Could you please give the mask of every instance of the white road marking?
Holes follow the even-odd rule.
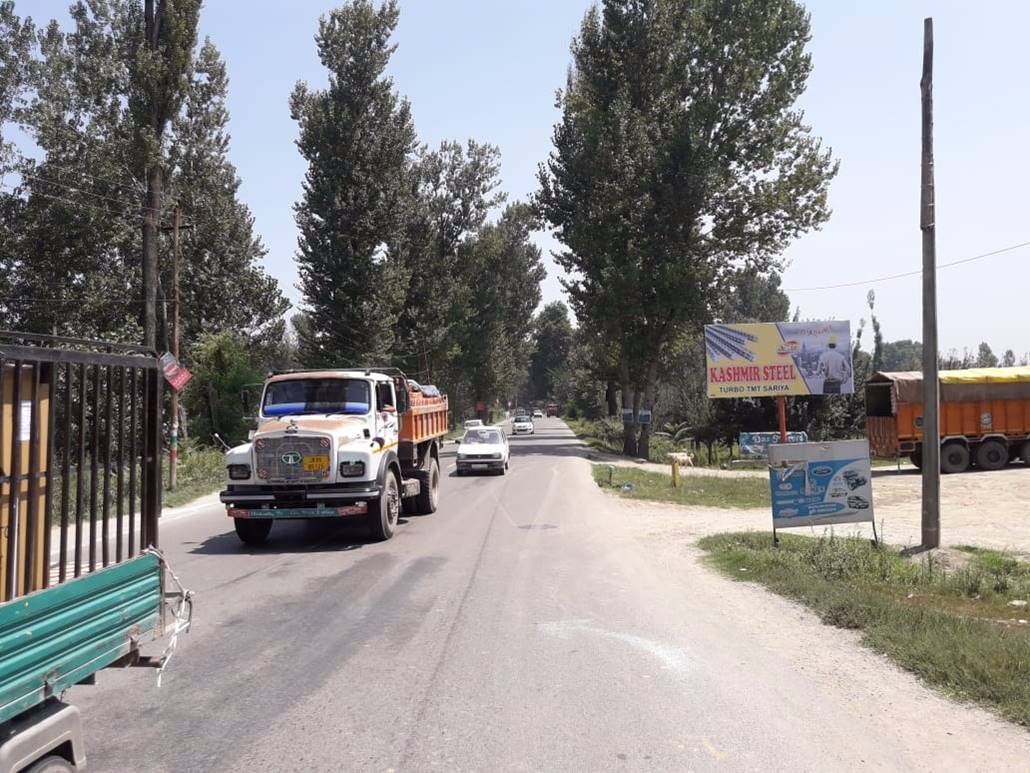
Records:
[[[684,675],[688,672],[690,664],[687,652],[683,648],[635,635],[606,630],[595,626],[590,619],[579,619],[537,624],[538,628],[544,633],[566,640],[571,633],[585,633],[600,637],[622,642],[659,660],[665,668]]]

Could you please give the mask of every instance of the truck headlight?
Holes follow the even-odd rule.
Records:
[[[249,464],[229,464],[227,468],[229,478],[233,480],[245,480],[251,478],[251,469]]]
[[[340,463],[339,468],[339,473],[341,477],[359,477],[364,475],[365,469],[365,465],[363,461],[345,461]]]

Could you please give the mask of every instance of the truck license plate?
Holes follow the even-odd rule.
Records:
[[[328,456],[309,456],[304,459],[303,465],[304,471],[320,471],[329,468],[329,460]]]

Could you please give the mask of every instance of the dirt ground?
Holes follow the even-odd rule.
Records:
[[[941,477],[941,546],[972,545],[1030,554],[1030,465],[1014,464],[1003,470],[986,472],[974,471]],[[668,538],[690,542],[711,533],[742,530],[771,530],[771,512],[766,508],[747,510],[731,510],[702,507],[691,507],[626,500],[626,508],[641,515],[640,528],[647,532],[658,532]],[[921,477],[918,471],[910,467],[899,472],[892,468],[873,469],[873,507],[877,528],[887,543],[902,546],[914,546],[920,543],[920,501]],[[722,477],[739,476],[766,476],[764,471],[719,471],[692,469],[687,474],[718,474]],[[869,524],[847,524],[833,527],[838,533],[872,535]],[[614,459],[597,460],[668,472],[668,467]],[[830,527],[822,526],[792,530],[797,533],[821,533]]]

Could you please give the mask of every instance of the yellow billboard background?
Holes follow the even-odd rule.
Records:
[[[708,396],[712,398],[733,398],[850,393],[854,391],[851,357],[850,325],[849,321],[819,321],[815,322],[780,323],[716,324],[705,326],[706,365]]]

